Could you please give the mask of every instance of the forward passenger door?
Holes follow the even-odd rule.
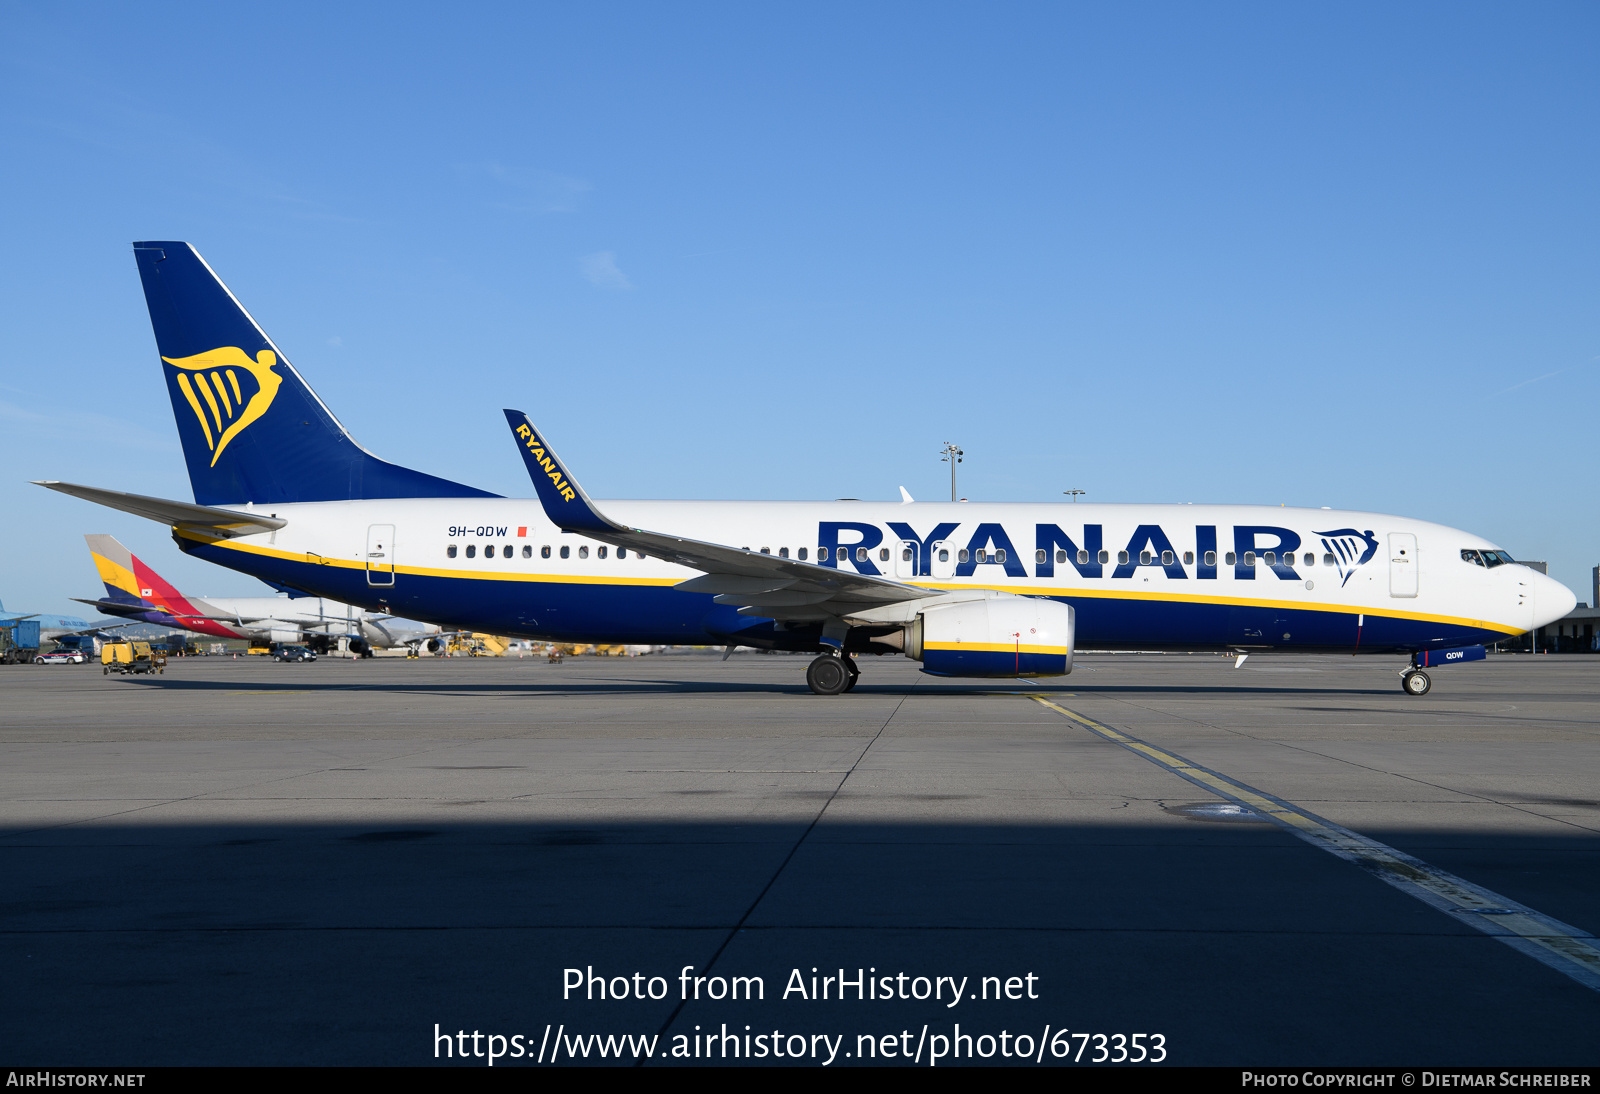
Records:
[[[1391,533],[1388,537],[1390,564],[1390,592],[1392,597],[1412,598],[1418,596],[1417,547],[1416,535],[1408,533]]]

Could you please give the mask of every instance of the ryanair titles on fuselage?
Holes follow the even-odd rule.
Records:
[[[1192,537],[1171,538],[1160,524],[1140,524],[1117,552],[1108,551],[1104,523],[1072,524],[1070,532],[1057,523],[1035,523],[1027,534],[998,522],[978,522],[963,542],[951,538],[963,527],[962,522],[923,523],[923,532],[910,522],[818,521],[815,538],[808,544],[760,547],[833,568],[845,566],[869,575],[931,577],[936,573],[936,552],[947,552],[948,576],[965,579],[999,572],[1010,578],[1054,578],[1060,565],[1087,579],[1128,579],[1145,567],[1158,569],[1174,580],[1216,580],[1228,568],[1238,580],[1254,580],[1263,567],[1285,582],[1303,580],[1297,566],[1320,564],[1316,558],[1301,562],[1302,547],[1336,568],[1341,585],[1375,557],[1380,543],[1371,528],[1340,527],[1310,532],[1310,538],[1291,528],[1266,524],[1232,525],[1194,524]],[[487,539],[528,538],[529,525],[481,524],[448,525],[446,536]],[[912,573],[888,560],[907,548],[914,552]],[[1020,543],[1033,552],[1031,575]]]

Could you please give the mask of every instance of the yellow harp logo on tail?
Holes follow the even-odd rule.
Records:
[[[213,467],[230,441],[267,411],[283,380],[274,370],[277,363],[274,351],[261,350],[254,361],[239,347],[222,347],[186,358],[162,358],[177,369],[176,382],[194,412],[213,455],[211,463]],[[247,385],[242,386],[239,378],[242,372]]]

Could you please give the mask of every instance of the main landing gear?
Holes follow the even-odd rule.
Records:
[[[814,693],[820,695],[836,695],[853,690],[861,674],[851,657],[828,653],[821,655],[812,661],[806,672],[807,684]]]
[[[1413,669],[1402,672],[1401,681],[1402,689],[1406,694],[1419,697],[1428,693],[1431,688],[1431,680],[1427,673]]]

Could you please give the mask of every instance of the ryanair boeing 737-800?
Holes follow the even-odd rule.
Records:
[[[1070,673],[1074,648],[1336,651],[1405,656],[1404,691],[1426,694],[1429,667],[1481,659],[1485,646],[1562,618],[1576,604],[1572,592],[1480,537],[1433,523],[1364,512],[1213,505],[591,501],[525,414],[506,410],[510,430],[534,482],[538,502],[506,498],[382,461],[359,446],[193,248],[183,242],[146,242],[133,245],[194,491],[194,504],[57,482],[41,485],[169,524],[182,550],[286,588],[405,617],[542,640],[639,644],[704,644],[815,652],[806,681],[820,695],[854,687],[857,653],[903,653],[936,675],[975,677],[1049,676]]]

